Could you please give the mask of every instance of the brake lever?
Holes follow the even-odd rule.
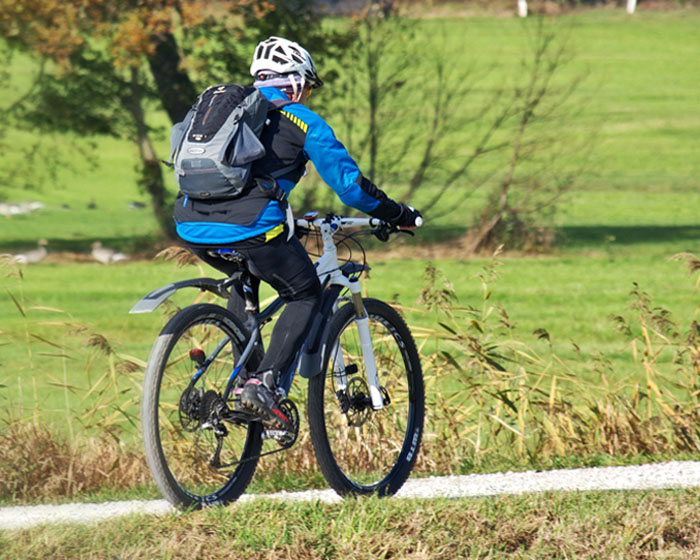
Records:
[[[310,234],[310,228],[296,226],[295,229],[295,236],[300,239],[302,239],[306,236]]]
[[[403,233],[414,237],[415,233],[408,229],[399,228],[399,227],[384,223],[371,232],[382,242],[387,242],[392,234],[397,233]]]
[[[372,234],[378,239],[383,242],[387,242],[392,232],[391,227],[387,224],[383,223],[375,229],[372,230]]]

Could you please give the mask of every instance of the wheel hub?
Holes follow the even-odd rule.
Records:
[[[355,377],[349,382],[345,392],[346,398],[345,402],[349,405],[346,414],[349,425],[355,427],[362,426],[368,419],[372,409],[371,402],[369,395],[369,388],[365,380],[359,377]]]

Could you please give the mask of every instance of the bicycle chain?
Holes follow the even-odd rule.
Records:
[[[256,455],[237,461],[236,461],[222,465],[216,468],[225,468],[248,462],[254,460],[270,455],[278,453],[286,450],[293,446],[296,440],[296,437],[291,443],[285,446],[281,446],[277,449],[272,450],[267,452]]]
[[[243,459],[219,466],[218,468],[224,468],[259,459],[263,457],[284,451],[292,447],[298,438],[299,424],[299,416],[296,407],[292,401],[288,399],[283,399],[279,404],[284,408],[286,412],[292,416],[296,428],[293,437],[288,442],[282,443],[276,440],[280,446],[279,448]]]

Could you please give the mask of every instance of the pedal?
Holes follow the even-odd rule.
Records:
[[[291,434],[293,438],[293,433],[285,430],[269,429],[265,429],[262,435],[263,440],[267,440],[272,439],[283,445],[288,441]]]

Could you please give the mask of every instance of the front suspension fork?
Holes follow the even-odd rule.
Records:
[[[381,410],[384,406],[384,400],[379,382],[377,367],[369,328],[369,318],[362,299],[360,285],[359,281],[355,281],[349,284],[356,316],[355,321],[357,326],[365,368],[372,406],[373,410]],[[337,352],[342,358],[342,353],[338,347]]]

